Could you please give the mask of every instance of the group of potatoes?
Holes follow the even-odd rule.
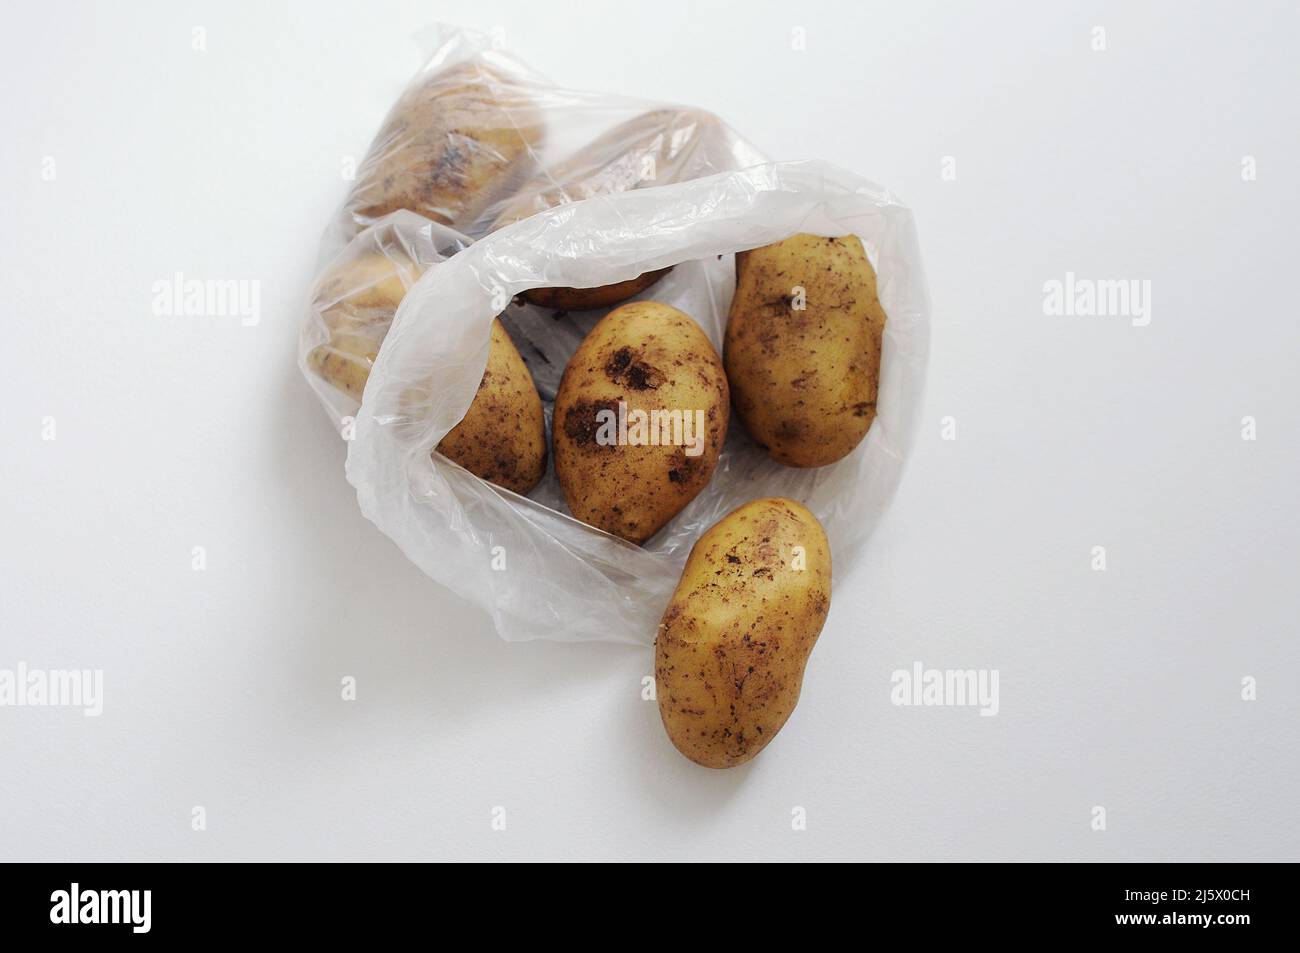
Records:
[[[662,302],[626,300],[651,288],[663,271],[601,288],[536,288],[524,296],[534,304],[566,311],[615,307],[590,330],[570,359],[555,397],[549,442],[542,402],[527,367],[500,320],[493,321],[486,369],[466,416],[441,440],[435,451],[496,486],[525,495],[544,477],[550,450],[561,489],[573,517],[634,544],[646,543],[706,487],[718,463],[733,407],[757,445],[782,465],[821,467],[845,457],[861,442],[874,420],[885,315],[877,298],[875,273],[858,238],[799,235],[736,255],[736,285],[721,358],[694,318]],[[770,497],[745,504],[708,529],[695,544],[659,627],[656,642],[656,695],[667,734],[683,755],[704,766],[729,767],[751,760],[781,729],[798,700],[806,662],[830,609],[831,556],[824,530],[812,512],[793,500]],[[676,180],[675,170],[713,117],[691,110],[659,110],[634,118],[542,174],[519,175],[543,127],[525,89],[485,66],[473,63],[437,74],[407,93],[386,120],[346,206],[358,231],[389,212],[405,208],[471,234],[493,230],[567,202]],[[427,264],[390,250],[361,254],[334,266],[317,285],[315,301],[330,338],[308,355],[308,365],[322,380],[358,400],[399,301]],[[695,444],[609,441],[600,429],[619,409],[683,414],[704,422]]]

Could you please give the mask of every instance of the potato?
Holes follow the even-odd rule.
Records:
[[[313,304],[329,333],[329,342],[314,349],[308,355],[307,364],[318,376],[359,402],[371,368],[397,308],[409,287],[417,280],[423,269],[401,251],[392,249],[385,253],[367,251],[336,264],[319,280],[313,295]]]
[[[487,207],[500,198],[531,168],[532,148],[541,141],[542,125],[540,113],[525,88],[513,80],[475,61],[435,73],[401,97],[389,114],[371,146],[346,205],[358,230],[391,211],[408,209],[433,220],[465,231]]]
[[[705,334],[689,316],[663,303],[643,301],[622,305],[598,322],[578,347],[565,369],[555,400],[552,432],[556,471],[568,506],[577,519],[638,544],[645,542],[704,489],[714,470],[725,438],[729,413],[728,388],[721,362]]]
[[[705,111],[682,109],[661,109],[647,112],[615,127],[566,159],[540,173],[522,187],[497,216],[493,228],[500,228],[554,207],[597,196],[610,195],[645,186],[667,184],[715,171],[704,158],[702,143],[721,128],[720,120]],[[522,297],[535,305],[567,311],[607,308],[642,292],[659,280],[669,269],[647,272],[632,280],[595,288],[542,288],[525,291]]]
[[[356,401],[361,401],[365,386],[382,342],[383,333],[368,333],[368,330],[338,329],[332,332],[328,343],[314,348],[308,355],[307,364],[317,376]],[[381,332],[386,332],[388,326],[384,323]]]
[[[886,316],[877,298],[876,276],[859,239],[853,235],[830,239],[801,233],[781,242],[737,254],[737,286],[729,316],[724,349],[726,368],[736,411],[756,441],[777,461],[794,467],[820,467],[842,459],[860,443],[875,418],[883,331]]]
[[[544,415],[540,398],[527,368],[500,320],[492,321],[488,363],[474,399],[464,418],[440,441],[436,450],[481,478],[522,494],[529,492],[544,475],[547,456]],[[322,379],[359,402],[375,360],[405,291],[418,277],[421,269],[402,254],[367,253],[332,269],[319,284],[314,301],[330,333],[329,342],[310,351],[307,364]]]
[[[352,309],[384,309],[394,312],[410,286],[414,284],[423,270],[403,252],[393,249],[386,252],[367,252],[339,264],[328,270],[318,283],[313,299],[316,306],[326,313],[339,304]]]
[[[521,494],[527,494],[542,478],[546,470],[547,446],[543,408],[535,385],[523,360],[500,320],[493,319],[488,363],[475,396],[465,416],[438,444],[437,451],[483,479]]]
[[[656,695],[663,724],[674,746],[689,759],[707,767],[721,768],[739,765],[755,757],[783,727],[798,702],[806,663],[828,615],[831,591],[831,554],[824,531],[814,515],[793,499],[773,498],[752,501],[729,514],[703,534],[691,551],[679,583],[662,618],[656,640]]]
[[[591,288],[556,287],[531,289],[523,293],[524,299],[537,306],[563,311],[576,311],[593,310],[613,306],[644,291],[669,272],[670,268],[647,272],[627,281]]]

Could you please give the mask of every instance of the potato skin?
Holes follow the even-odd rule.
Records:
[[[834,239],[802,234],[737,255],[737,288],[729,314],[724,353],[735,409],[756,441],[777,461],[794,467],[820,467],[842,459],[862,441],[875,418],[883,331],[886,317],[877,297],[876,276],[859,239],[851,235]],[[799,287],[804,289],[806,309],[797,310]]]
[[[332,330],[328,343],[317,346],[308,354],[307,364],[314,374],[357,402],[361,401],[365,386],[382,342],[383,334],[371,333],[369,328],[351,330]]]
[[[524,299],[537,306],[564,311],[576,311],[593,310],[613,306],[646,290],[669,272],[670,268],[645,273],[627,281],[591,288],[556,287],[531,289],[523,293]]]
[[[408,209],[434,221],[466,230],[476,218],[531,169],[532,149],[542,138],[542,119],[534,101],[522,86],[480,63],[471,62],[429,75],[421,84],[407,91],[391,110],[369,150],[346,206],[358,231],[397,209]]]
[[[395,251],[386,254],[369,251],[335,265],[321,278],[313,294],[313,307],[318,311],[329,333],[329,341],[315,348],[308,354],[307,363],[316,375],[359,402],[371,369],[397,308],[408,289],[420,276],[422,268],[405,255]]]
[[[829,613],[831,589],[831,554],[825,534],[816,517],[798,502],[782,498],[754,500],[732,512],[703,534],[691,551],[678,586],[662,618],[656,640],[656,695],[663,724],[673,745],[690,760],[709,768],[733,767],[754,758],[782,728],[798,702],[806,663]],[[796,547],[803,547],[804,569],[796,569]]]
[[[366,252],[330,268],[319,281],[313,296],[314,303],[327,314],[332,310],[341,307],[356,309],[386,309],[394,312],[408,289],[419,277],[423,269],[402,252],[390,250],[386,253],[374,251]]]
[[[494,319],[491,330],[488,362],[477,393],[464,418],[440,442],[436,451],[490,482],[522,494],[529,492],[544,476],[548,451],[542,405],[529,371],[501,322]],[[397,309],[408,287],[417,280],[422,269],[407,257],[370,252],[332,268],[318,285],[313,300],[329,332],[329,341],[308,353],[307,366],[320,378],[360,402],[368,377]]]
[[[704,332],[687,314],[659,302],[643,301],[626,304],[610,312],[588,334],[567,365],[555,399],[552,428],[556,472],[570,510],[577,519],[638,544],[645,542],[693,499],[711,479],[725,438],[729,413],[729,392],[722,364]],[[702,452],[691,456],[682,445],[602,444],[601,411],[617,413],[620,401],[631,411],[681,411],[696,419],[695,411],[703,412]]]
[[[527,494],[542,478],[546,470],[547,448],[544,414],[540,398],[528,369],[500,320],[493,319],[488,363],[476,394],[465,416],[438,444],[437,451],[483,479],[521,494]]]

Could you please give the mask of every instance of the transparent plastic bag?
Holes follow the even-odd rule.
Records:
[[[494,200],[461,232],[406,211],[381,216],[338,253],[329,253],[339,233],[325,240],[331,266],[318,284],[303,341],[303,368],[339,422],[356,413],[346,469],[363,512],[429,576],[488,611],[504,639],[600,640],[650,645],[691,546],[705,529],[745,501],[783,495],[803,502],[822,521],[831,542],[837,576],[850,566],[898,485],[919,414],[928,352],[929,307],[911,214],[883,189],[823,162],[750,163],[752,149],[720,124],[706,165],[722,170],[684,181],[603,192],[491,228],[511,201],[530,201],[527,187]],[[499,315],[529,368],[544,403],[548,424],[560,375],[584,335],[608,309],[563,315],[529,303],[521,296],[535,288],[610,286],[662,268],[673,270],[637,298],[667,302],[695,318],[719,352],[735,282],[734,253],[802,233],[860,236],[875,268],[886,320],[876,417],[864,441],[847,458],[825,468],[802,470],[778,465],[756,446],[735,416],[713,479],[695,499],[642,547],[578,522],[569,515],[552,467],[527,497],[496,487],[433,451],[464,415],[486,368],[491,323]],[[379,312],[387,338],[369,362],[361,406],[316,374],[309,356],[329,338],[328,310],[374,286],[366,271],[339,295],[336,268],[378,251],[407,289],[397,308]],[[616,103],[600,109],[606,129],[582,117],[591,139],[650,110],[646,104],[551,90],[546,103]],[[541,109],[548,134],[572,117],[558,105]],[[357,226],[347,207],[337,225]],[[449,46],[462,54],[474,45],[458,40]]]
[[[501,49],[485,34],[438,24],[420,38],[430,57],[387,114],[359,168],[354,184],[321,241],[320,270],[300,338],[300,368],[340,428],[356,414],[363,385],[402,295],[383,294],[385,283],[403,292],[426,267],[441,261],[485,235],[539,211],[570,202],[752,166],[766,159],[717,117],[698,109],[565,89],[550,82]]]
[[[455,230],[407,211],[398,211],[384,216],[326,262],[313,288],[307,320],[300,334],[300,368],[339,427],[353,420],[376,354],[384,341],[400,300],[424,271],[473,244],[470,239]]]
[[[719,119],[703,110],[564,88],[552,83],[505,51],[486,34],[439,25],[421,39],[433,52],[390,110],[357,171],[355,183],[325,238],[328,258],[359,232],[397,209],[407,209],[475,239],[528,214],[567,201],[689,179],[761,163],[766,158]]]

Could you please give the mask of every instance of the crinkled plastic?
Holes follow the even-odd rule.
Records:
[[[455,230],[407,211],[397,211],[378,220],[327,262],[314,286],[307,320],[300,335],[300,365],[311,385],[339,427],[354,418],[373,360],[385,338],[400,300],[425,270],[473,244],[470,239]]]
[[[387,115],[357,172],[355,183],[326,236],[328,258],[361,230],[393,211],[405,208],[475,239],[534,210],[595,195],[688,179],[763,162],[766,158],[713,114],[698,109],[562,88],[550,82],[478,32],[439,26],[424,38],[434,52]]]
[[[375,302],[375,288],[391,277],[408,288],[420,272],[493,231],[554,205],[749,167],[766,158],[717,117],[698,109],[565,89],[550,82],[501,49],[486,34],[438,25],[421,38],[432,54],[387,115],[358,170],[355,183],[322,239],[319,275],[300,340],[300,366],[338,426],[354,417],[361,394],[348,384],[364,381],[390,324],[397,301]],[[377,276],[375,261],[385,259],[390,268]]]
[[[691,546],[704,530],[735,508],[758,497],[787,496],[803,502],[822,522],[830,539],[837,577],[850,567],[898,486],[920,411],[928,351],[929,307],[912,215],[884,189],[821,161],[749,164],[749,146],[727,131],[731,160],[716,150],[710,164],[736,164],[700,178],[600,194],[542,211],[496,229],[459,231],[407,211],[382,216],[331,260],[331,269],[365,254],[384,254],[402,281],[423,272],[383,321],[388,334],[372,363],[360,407],[317,375],[308,355],[320,346],[340,297],[325,271],[303,337],[303,368],[338,420],[356,414],[346,469],[363,512],[429,576],[488,611],[504,639],[600,640],[650,645]],[[637,297],[668,303],[695,318],[719,352],[735,283],[734,254],[800,233],[860,236],[877,273],[879,298],[887,315],[876,417],[864,441],[848,457],[827,467],[804,470],[778,465],[757,447],[734,416],[713,480],[665,528],[640,547],[579,522],[569,515],[552,468],[527,498],[494,486],[433,451],[464,415],[486,367],[491,322],[500,315],[536,382],[549,420],[561,373],[584,335],[606,311],[560,314],[527,303],[517,296],[533,288],[604,286],[673,265],[667,276]],[[617,100],[604,113],[609,127],[636,117],[652,107]],[[547,130],[564,126],[567,116],[540,110]],[[491,203],[497,215],[524,190]],[[556,92],[556,98],[576,103],[580,95]]]

